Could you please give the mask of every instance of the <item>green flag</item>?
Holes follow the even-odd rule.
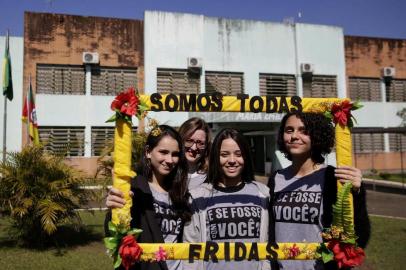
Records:
[[[3,95],[7,97],[10,101],[13,99],[13,87],[12,82],[11,63],[9,49],[9,36],[7,32],[6,43],[6,47],[4,56],[3,61]]]

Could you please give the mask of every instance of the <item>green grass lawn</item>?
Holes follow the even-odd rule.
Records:
[[[70,232],[66,240],[65,246],[44,250],[34,250],[14,247],[12,242],[8,241],[5,229],[6,221],[0,218],[0,269],[5,270],[33,269],[52,270],[69,270],[73,269],[78,270],[99,270],[112,270],[112,263],[106,254],[104,246],[102,242],[103,234],[103,228],[104,212],[95,212],[94,215],[84,212],[81,214],[86,225],[86,230],[80,233]],[[366,262],[360,269],[364,270],[397,269],[406,269],[406,258],[405,254],[406,246],[406,221],[402,220],[376,217],[371,217],[372,225],[372,237],[366,251],[367,257]]]
[[[44,250],[36,250],[14,247],[12,242],[8,241],[5,228],[6,221],[0,219],[0,269],[5,270],[34,269],[51,270],[88,270],[92,269],[103,270],[112,270],[112,263],[110,259],[106,254],[102,239],[104,236],[103,226],[104,216],[104,212],[96,211],[93,215],[86,212],[81,213],[83,221],[86,225],[86,230],[79,233],[71,231],[64,233],[69,235],[65,237],[66,241],[65,245],[59,247],[59,249],[55,248]]]
[[[372,236],[366,250],[367,259],[364,264],[360,269],[365,270],[377,270],[384,269],[397,270],[406,269],[406,220],[393,219],[378,217],[371,217],[372,227]]]

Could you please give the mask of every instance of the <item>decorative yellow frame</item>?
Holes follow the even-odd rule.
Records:
[[[154,254],[158,251],[160,247],[164,248],[167,253],[167,259],[208,259],[207,254],[216,250],[215,255],[217,259],[228,259],[233,260],[237,255],[240,260],[242,255],[245,259],[249,259],[250,250],[254,248],[257,255],[255,259],[268,259],[277,255],[278,260],[291,259],[314,259],[316,250],[321,243],[278,243],[280,249],[274,249],[267,243],[218,243],[213,245],[213,243],[197,243],[155,244],[139,243],[143,250],[141,260],[154,260]],[[123,191],[125,195],[130,189],[130,179],[136,175],[131,170],[131,124],[120,119],[116,123],[115,135],[114,168],[114,179],[113,186]],[[274,108],[283,106],[285,110],[299,110],[306,112],[324,113],[331,110],[332,104],[341,102],[349,99],[329,98],[309,98],[289,97],[272,98]],[[335,131],[336,141],[336,151],[337,165],[352,165],[352,145],[350,129],[346,126],[336,125]],[[232,96],[221,96],[222,112],[251,112],[253,107],[258,111],[258,108],[262,107],[261,112],[266,112],[266,106],[260,106],[259,98],[263,100],[262,104],[267,104],[267,97],[263,97],[255,96],[255,102],[251,102],[253,97],[243,99]],[[130,210],[132,202],[131,198],[127,194],[125,197],[127,203],[125,207],[121,209],[114,209],[112,219],[113,223],[118,224],[120,223],[129,224],[130,218]],[[151,100],[151,96],[143,95],[139,98],[147,105],[148,110],[156,110],[156,100]],[[293,248],[299,248],[300,252],[293,258],[289,256],[289,250]],[[171,95],[171,101],[167,103],[174,107],[174,102],[173,98],[179,98],[179,96]],[[161,100],[164,101],[168,95],[160,95]],[[193,111],[199,111],[199,107],[196,105]],[[341,183],[337,182],[338,188],[341,188]],[[209,101],[204,99],[205,105]]]

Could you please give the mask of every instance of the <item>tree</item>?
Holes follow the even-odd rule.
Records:
[[[11,152],[7,154],[7,159],[0,164],[0,211],[11,219],[11,226],[12,236],[24,244],[33,245],[43,245],[47,243],[57,231],[60,226],[67,223],[75,225],[81,224],[80,216],[75,210],[87,202],[88,195],[85,190],[80,188],[84,180],[81,178],[79,173],[65,163],[63,156],[45,152],[43,148],[39,146],[27,146],[20,152]]]

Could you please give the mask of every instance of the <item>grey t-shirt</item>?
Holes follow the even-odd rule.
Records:
[[[150,188],[154,199],[153,205],[155,210],[156,216],[157,221],[160,226],[161,230],[165,243],[178,243],[178,237],[181,232],[182,221],[181,218],[176,218],[173,211],[168,192],[159,192],[149,183]],[[166,263],[169,270],[181,269],[181,260],[167,260]]]
[[[299,178],[289,175],[289,170],[283,170],[275,175],[275,199],[273,207],[276,221],[275,227],[276,233],[276,240],[278,243],[285,242],[322,242],[321,233],[323,228],[321,223],[322,209],[322,191],[324,186],[326,166],[308,175]],[[304,270],[323,269],[322,263],[312,260],[284,260],[280,261],[281,269]]]
[[[203,173],[195,172],[193,173],[188,173],[188,189],[191,190],[195,188],[200,186],[206,179],[206,173]]]
[[[198,188],[191,190],[192,204],[192,219],[190,223],[186,224],[184,231],[184,240],[187,242],[204,242],[208,241],[219,242],[265,242],[268,238],[268,225],[269,190],[265,185],[255,182],[248,182],[235,187],[224,188],[218,187],[213,188],[212,184],[204,183]],[[231,270],[247,270],[270,269],[262,266],[269,265],[269,262],[252,260],[232,261],[219,260],[218,262],[196,262],[192,264],[185,263],[184,269]]]

